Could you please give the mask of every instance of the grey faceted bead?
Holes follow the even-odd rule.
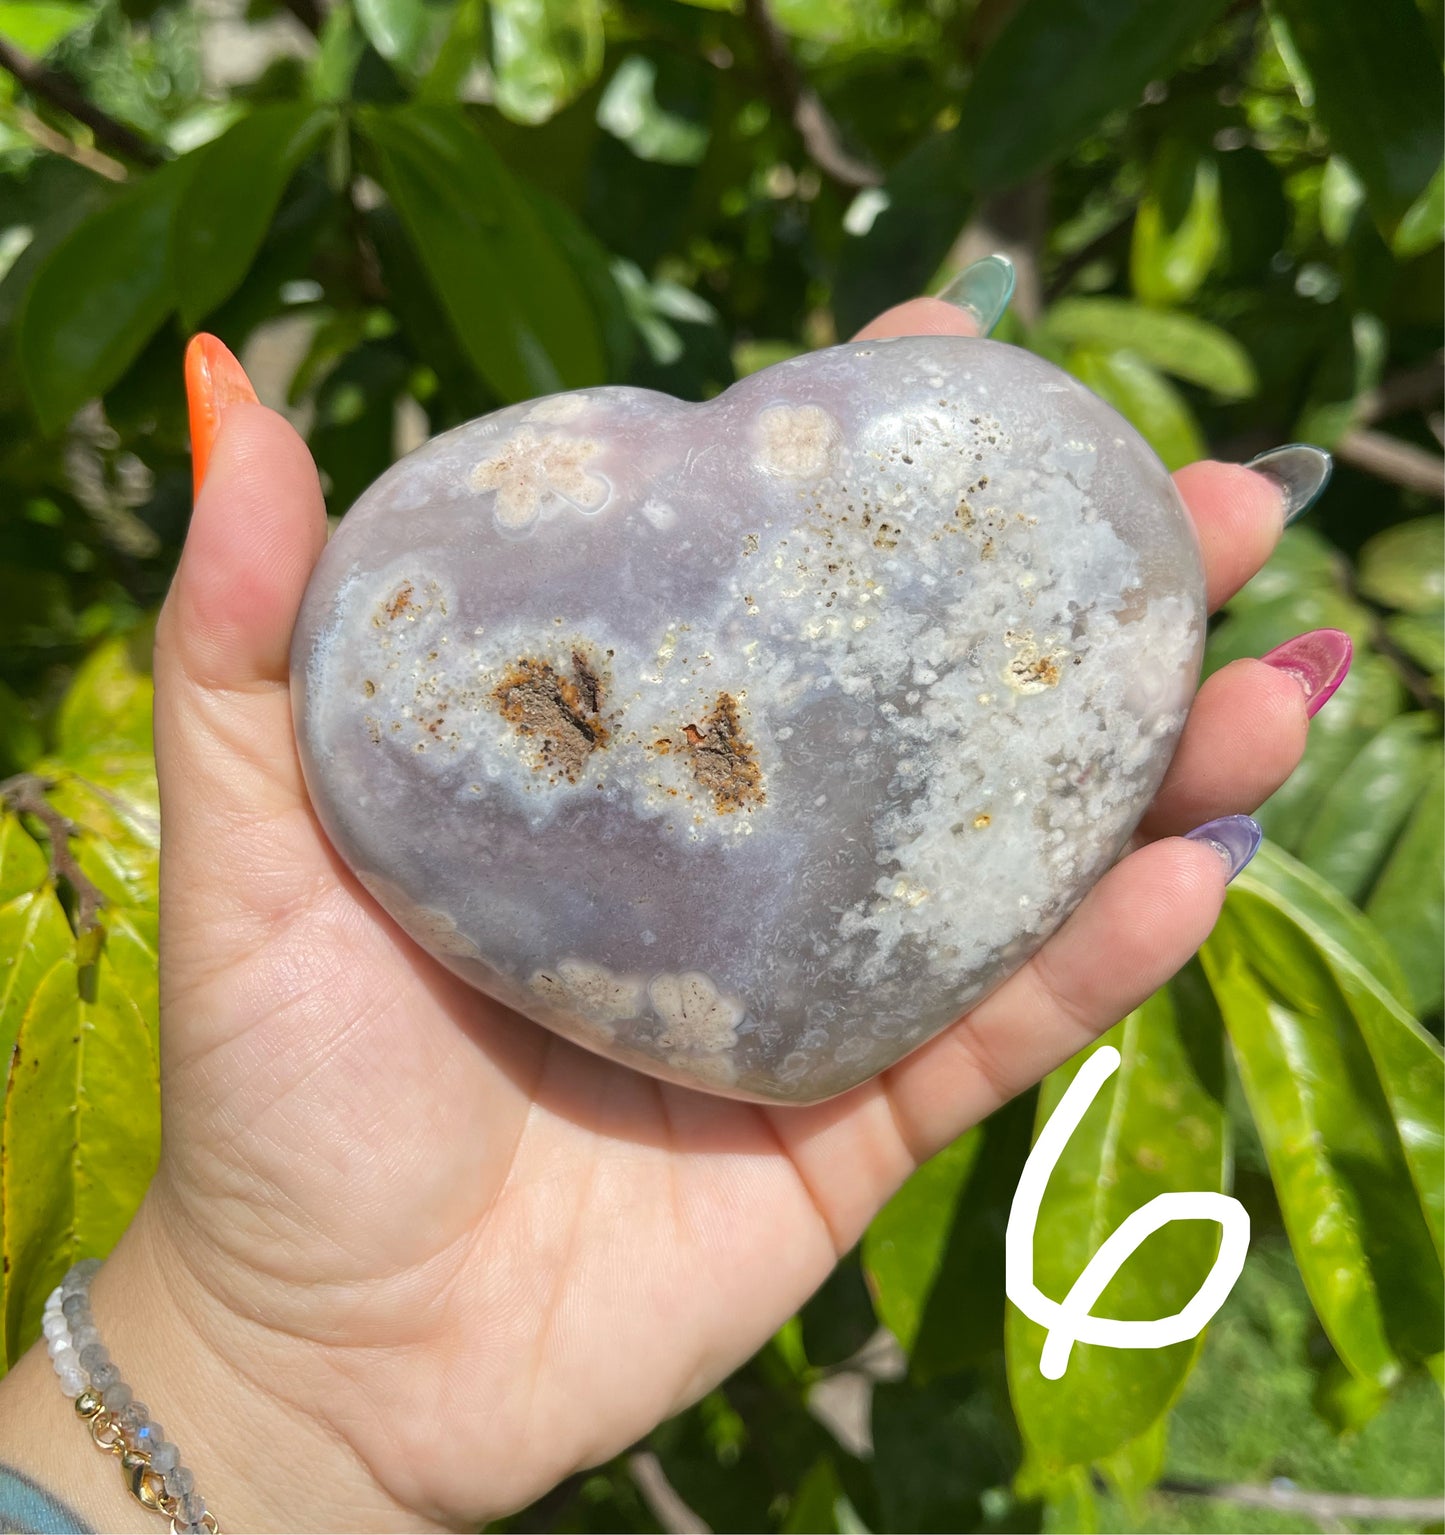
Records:
[[[149,1451],[151,1467],[162,1474],[175,1470],[179,1463],[179,1451],[175,1444],[160,1438]]]
[[[92,1372],[102,1366],[110,1363],[110,1357],[107,1349],[98,1342],[94,1342],[78,1349],[79,1362],[83,1368]]]
[[[190,1493],[194,1488],[194,1477],[192,1472],[184,1466],[177,1466],[164,1474],[165,1491],[170,1495],[180,1497]]]
[[[121,1382],[121,1377],[118,1367],[112,1363],[106,1362],[90,1370],[91,1384],[96,1391],[103,1394],[107,1390]]]

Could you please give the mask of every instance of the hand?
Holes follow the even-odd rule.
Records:
[[[230,1528],[464,1528],[528,1502],[570,1472],[613,1455],[731,1372],[801,1304],[914,1166],[1097,1036],[1167,980],[1199,946],[1218,915],[1228,870],[1215,848],[1178,835],[1215,816],[1252,809],[1287,777],[1306,741],[1306,691],[1295,676],[1259,661],[1239,661],[1206,682],[1140,840],[1033,960],[955,1026],[872,1082],[815,1108],[759,1108],[670,1087],[578,1050],[470,990],[406,939],[339,862],[311,812],[297,761],[287,680],[289,638],[307,578],[327,535],[317,476],[302,441],[280,417],[258,405],[224,348],[205,340],[201,361],[226,404],[158,636],[156,737],[164,823],[161,975],[165,1144],[160,1168],[137,1222],[94,1286],[97,1318],[125,1371],[152,1403]],[[1278,482],[1242,467],[1203,462],[1176,477],[1205,549],[1211,605],[1222,603],[1263,564],[1281,533],[1285,505]],[[863,335],[972,331],[968,316],[951,305],[924,299],[889,312]],[[162,1368],[169,1329],[180,1328],[201,1360],[187,1376]],[[249,1449],[260,1437],[276,1473],[259,1476]],[[137,1301],[147,1275],[164,1288]]]

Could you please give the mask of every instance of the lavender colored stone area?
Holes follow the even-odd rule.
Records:
[[[766,1102],[814,1102],[869,1078],[942,1029],[1031,956],[1115,858],[1159,784],[1194,694],[1205,626],[1204,581],[1193,529],[1163,466],[1119,415],[1051,364],[992,341],[926,337],[847,344],[766,369],[700,406],[631,388],[596,388],[512,407],[438,437],[385,473],[350,512],[324,554],[306,597],[293,655],[294,702],[307,783],[329,836],[370,892],[416,941],[481,990],[584,1047],[673,1082]]]

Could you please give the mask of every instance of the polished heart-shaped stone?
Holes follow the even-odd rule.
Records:
[[[773,366],[701,405],[631,388],[597,388],[514,406],[439,436],[383,474],[345,518],[310,583],[293,651],[293,690],[305,778],[326,831],[362,883],[412,938],[477,988],[588,1049],[675,1082],[762,1102],[813,1102],[866,1080],[945,1027],[1034,953],[1117,855],[1158,787],[1196,686],[1205,619],[1203,574],[1192,526],[1164,467],[1122,417],[1050,363],[996,342],[929,336],[849,344]]]

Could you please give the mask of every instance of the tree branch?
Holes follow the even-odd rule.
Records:
[[[17,105],[12,108],[22,130],[42,149],[67,159],[109,180],[120,182],[127,178],[126,168],[119,161],[91,146],[79,144],[42,120],[37,114],[27,108]]]
[[[1293,1487],[1203,1482],[1167,1479],[1156,1484],[1159,1492],[1175,1495],[1200,1497],[1282,1512],[1301,1514],[1312,1518],[1389,1520],[1404,1523],[1438,1521],[1445,1517],[1445,1500],[1432,1497],[1395,1497],[1312,1491]]]
[[[743,18],[754,39],[762,66],[764,87],[774,106],[794,124],[811,159],[825,175],[843,188],[855,191],[882,184],[882,175],[874,166],[855,156],[843,146],[841,132],[794,59],[785,36],[774,19],[765,0],[744,0]]]
[[[31,58],[0,36],[0,67],[14,77],[29,93],[66,113],[89,128],[98,143],[126,158],[144,165],[159,165],[166,157],[158,147],[90,102],[70,77]]]
[[[1428,362],[1395,374],[1361,396],[1355,416],[1355,424],[1362,426],[1372,425],[1408,409],[1422,408],[1438,400],[1445,391],[1445,352],[1437,352]]]
[[[1388,434],[1363,427],[1351,427],[1336,441],[1333,454],[1338,460],[1375,477],[1439,499],[1445,499],[1445,458]]]

